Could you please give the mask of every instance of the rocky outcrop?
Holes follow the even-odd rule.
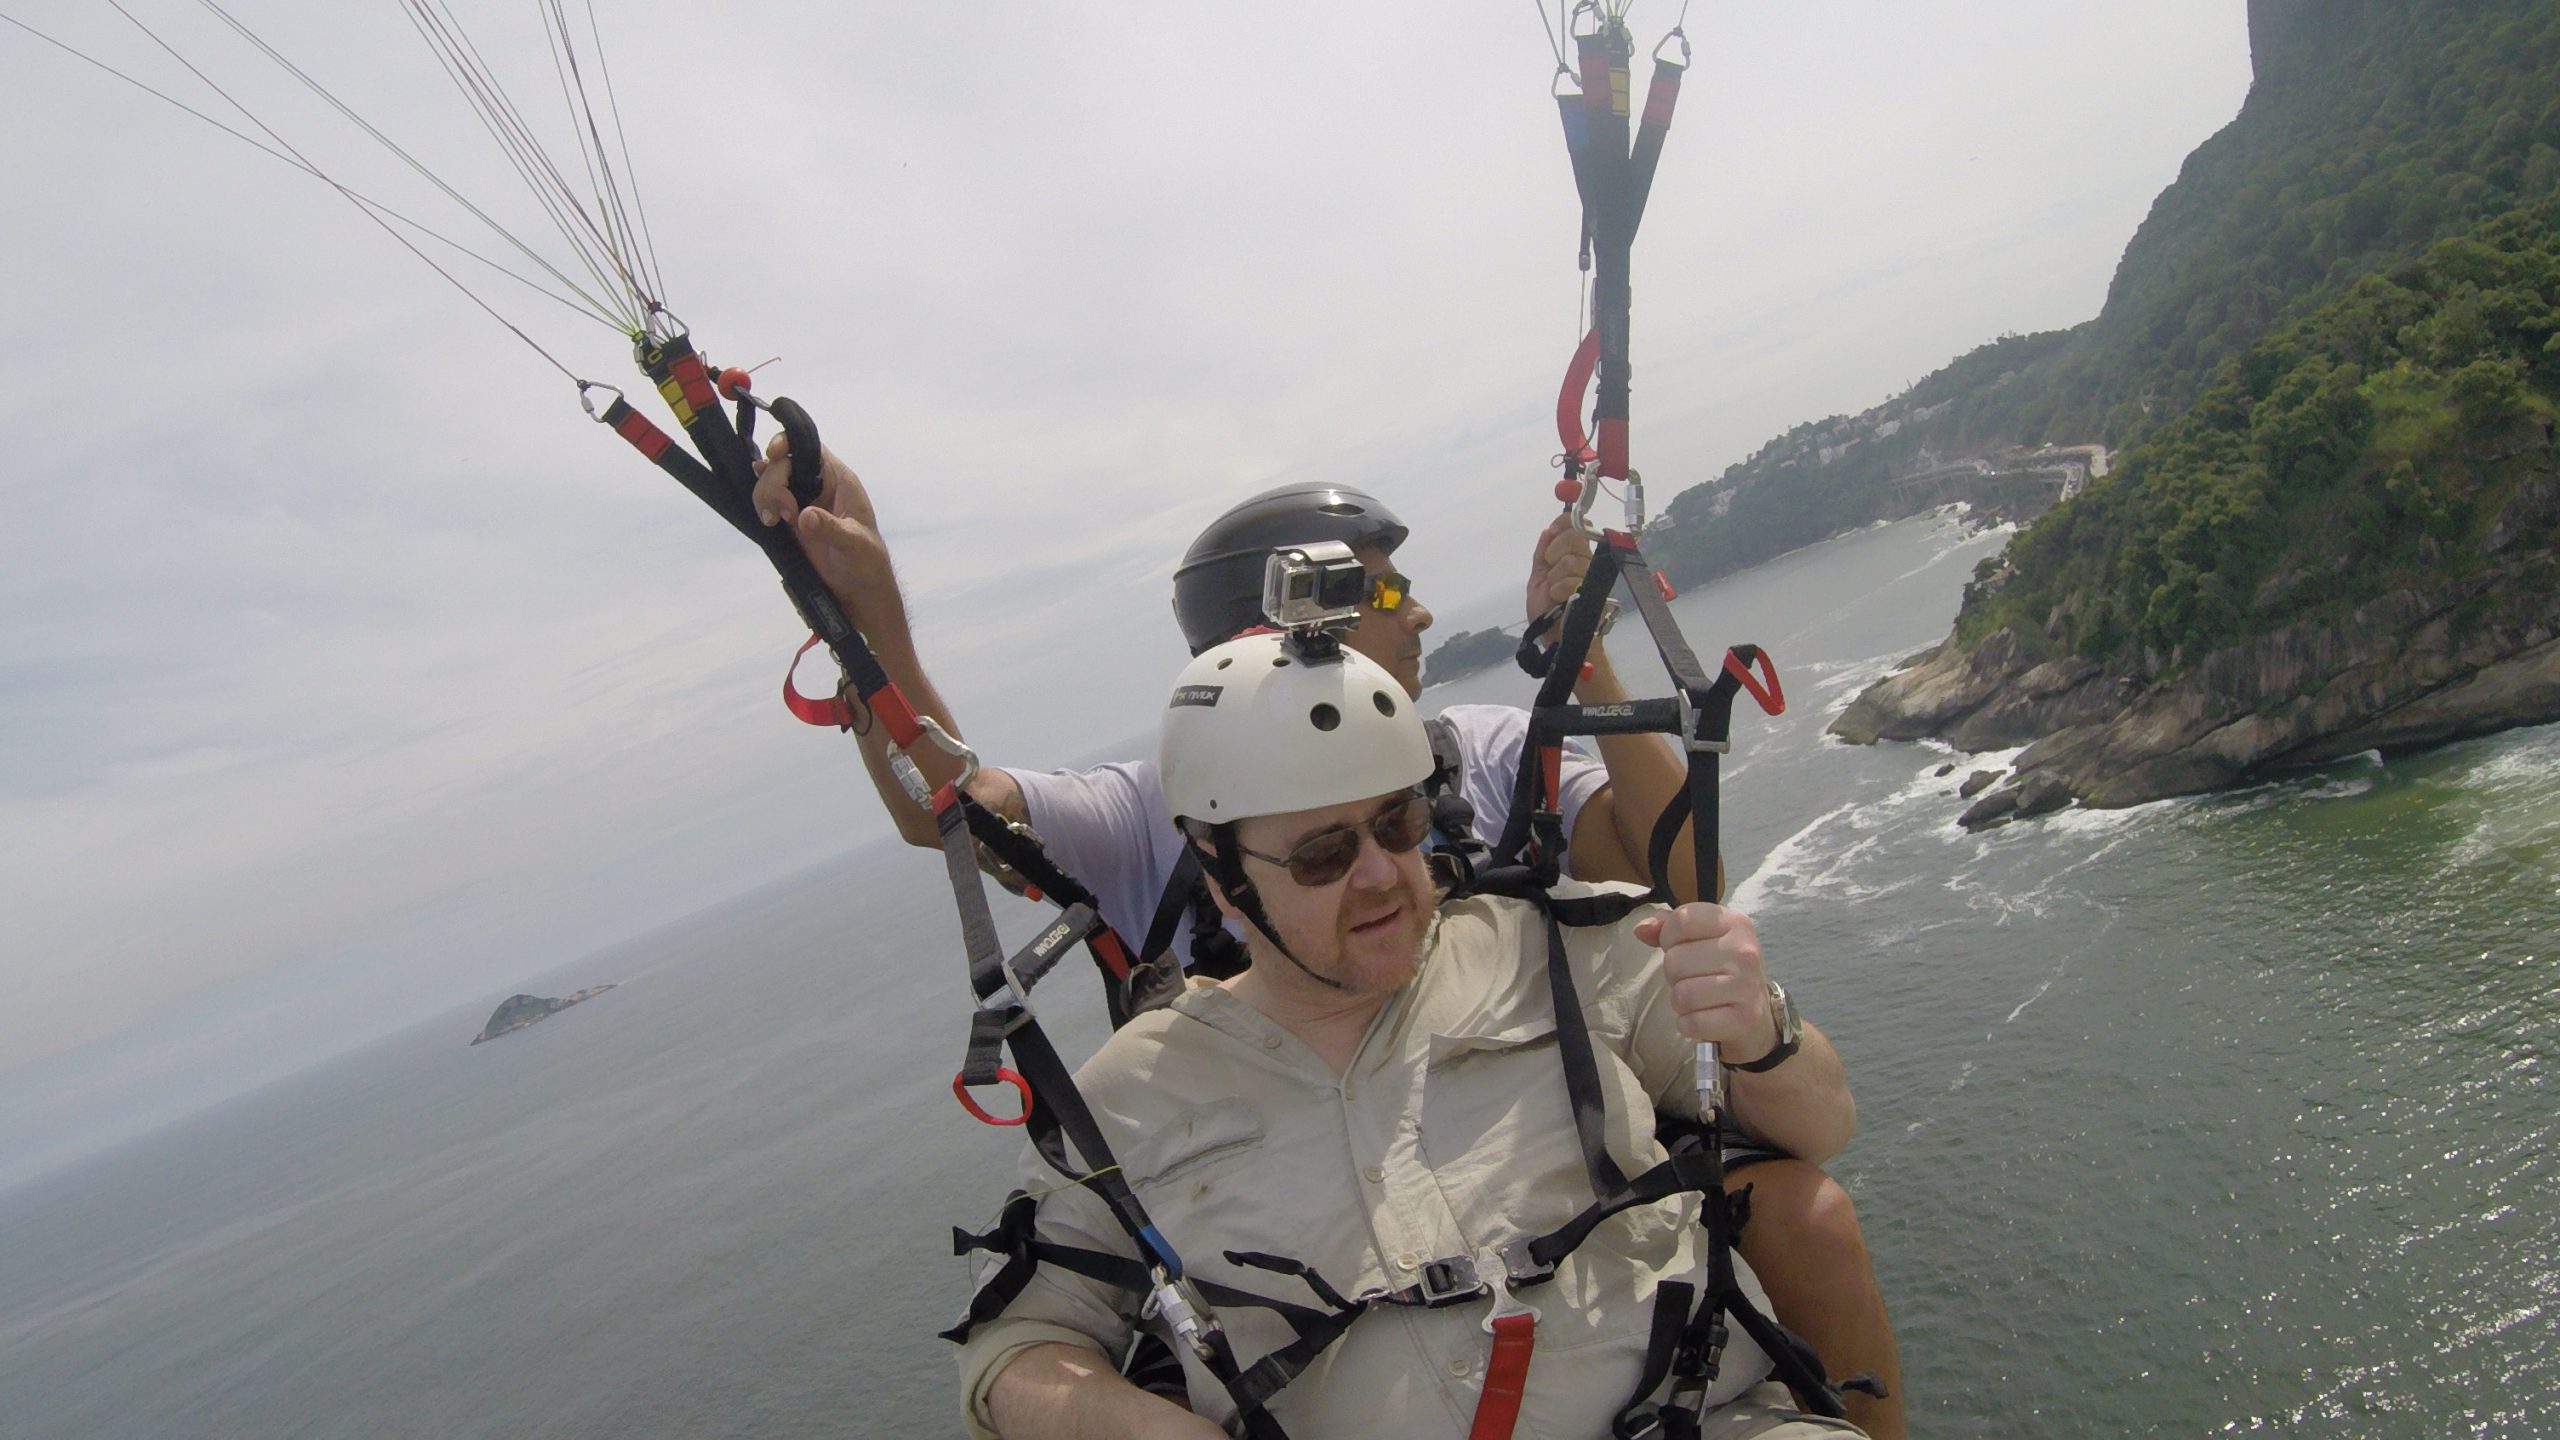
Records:
[[[502,1002],[493,1013],[482,1032],[468,1043],[475,1045],[536,1023],[559,1011],[615,988],[613,983],[584,988],[564,997],[543,997],[519,993]]]
[[[2025,745],[2005,785],[1982,796],[1959,818],[1969,829],[2026,817],[2073,803],[2108,809],[2221,788],[2277,769],[2314,764],[2369,750],[2404,750],[2560,718],[2560,562],[2543,552],[2459,581],[2382,595],[2339,622],[2290,625],[2147,679],[2074,658],[2044,659],[2035,641],[2004,629],[1966,653],[1950,644],[1870,687],[1851,703],[1830,729],[1852,743],[1935,736],[1972,752]]]

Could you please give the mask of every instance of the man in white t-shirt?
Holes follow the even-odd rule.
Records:
[[[1422,637],[1433,619],[1390,559],[1409,531],[1375,498],[1347,487],[1305,483],[1264,492],[1228,510],[1196,540],[1177,571],[1175,611],[1194,654],[1258,623],[1264,563],[1272,550],[1335,541],[1349,546],[1371,577],[1362,616],[1343,643],[1378,663],[1414,697],[1421,695]],[[1870,1372],[1889,1390],[1882,1402],[1852,1394],[1852,1418],[1883,1440],[1903,1435],[1895,1343],[1847,1192],[1815,1166],[1779,1157],[1737,1172],[1753,1189],[1753,1218],[1740,1247],[1766,1284],[1780,1319],[1812,1343],[1835,1375]],[[969,793],[989,810],[1032,829],[1051,858],[1095,893],[1104,919],[1134,943],[1148,931],[1184,843],[1169,817],[1154,764],[1141,760],[1066,773],[980,768]],[[775,435],[754,498],[767,523],[789,523],[828,586],[916,713],[962,733],[918,659],[898,582],[869,497],[850,467],[825,452],[818,504],[799,508],[785,486],[787,444]],[[1598,760],[1568,751],[1560,781],[1567,871],[1578,880],[1650,883],[1644,859],[1654,819],[1686,786],[1679,753],[1660,735],[1601,737]],[[1469,704],[1443,712],[1478,837],[1490,844],[1501,834],[1526,733],[1527,713],[1514,707]],[[1525,596],[1525,615],[1541,616],[1574,595],[1591,561],[1589,542],[1557,519],[1538,537]],[[935,824],[888,769],[887,737],[862,714],[852,724],[877,793],[908,844],[939,849]],[[1585,705],[1628,700],[1603,648],[1595,645],[1574,694]],[[1691,895],[1692,835],[1684,829],[1668,865],[1676,900],[1715,899]],[[909,755],[932,785],[955,777],[958,761],[928,745]],[[1189,962],[1190,936],[1177,931],[1177,953]]]

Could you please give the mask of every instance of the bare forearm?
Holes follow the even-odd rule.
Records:
[[[921,665],[893,577],[885,577],[885,596],[875,594],[864,608],[864,636],[887,677],[920,717],[930,718],[956,739],[962,734],[947,704]],[[910,795],[889,761],[891,737],[875,715],[858,714],[855,728],[865,768],[885,809],[906,843],[931,849],[940,843],[931,811]],[[971,794],[1008,819],[1023,819],[1020,791],[1003,770],[984,768],[970,788]],[[927,740],[904,751],[922,777],[929,794],[959,774],[962,761]]]
[[[1620,879],[1647,885],[1653,882],[1647,864],[1653,826],[1666,807],[1685,798],[1687,774],[1678,746],[1656,735],[1599,736],[1598,745],[1610,785],[1578,816],[1574,837],[1574,873],[1582,879]],[[1684,827],[1675,840],[1669,861],[1669,877],[1675,902],[1718,898],[1722,889],[1721,865],[1716,880],[1717,895],[1697,896],[1693,824]],[[1576,698],[1584,704],[1611,704],[1631,698],[1602,649],[1593,647],[1590,673],[1576,686]],[[1588,813],[1594,805],[1602,808],[1599,816]]]
[[[1814,1025],[1803,1026],[1799,1051],[1778,1066],[1757,1074],[1727,1070],[1728,1089],[1735,1120],[1748,1132],[1809,1163],[1821,1164],[1844,1148],[1856,1129],[1856,1111],[1843,1066],[1832,1044]]]
[[[909,794],[890,764],[891,735],[875,714],[857,714],[856,732],[864,764],[878,795],[905,841],[925,847],[937,844],[934,823],[928,810]],[[961,734],[939,692],[920,666],[901,613],[893,626],[874,622],[881,635],[865,634],[885,674],[919,716],[931,719],[956,738]],[[960,760],[927,741],[905,749],[930,792],[959,774]]]
[[[998,1375],[987,1391],[987,1409],[997,1431],[1005,1440],[1119,1440],[1123,1437],[1141,1437],[1145,1440],[1217,1440],[1226,1432],[1210,1421],[1131,1384],[1107,1366],[1097,1353],[1060,1342],[1031,1347],[1013,1358]]]

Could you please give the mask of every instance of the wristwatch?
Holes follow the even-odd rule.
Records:
[[[1775,1068],[1796,1053],[1801,1044],[1802,1020],[1793,998],[1774,979],[1766,982],[1776,1033],[1776,1043],[1763,1057],[1747,1063],[1731,1064],[1726,1068],[1745,1073],[1762,1073]]]

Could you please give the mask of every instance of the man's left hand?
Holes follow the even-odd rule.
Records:
[[[1711,903],[1694,902],[1638,921],[1633,931],[1638,940],[1661,949],[1670,998],[1680,1033],[1694,1041],[1719,1043],[1729,1063],[1747,1063],[1766,1054],[1775,1042],[1775,1024],[1770,1014],[1762,958],[1753,922],[1742,912]]]

